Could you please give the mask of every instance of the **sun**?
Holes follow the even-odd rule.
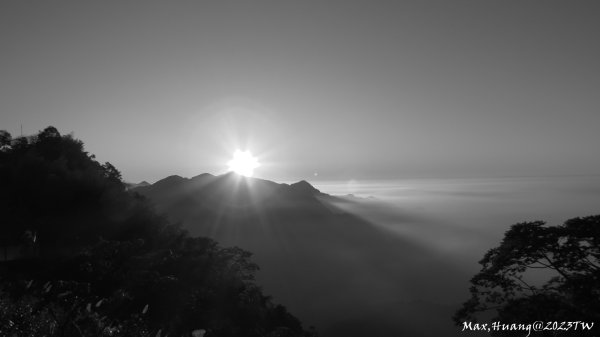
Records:
[[[234,154],[232,159],[227,163],[229,171],[232,171],[243,176],[252,177],[254,173],[254,169],[260,166],[257,158],[253,156],[250,151],[246,151],[236,150]]]

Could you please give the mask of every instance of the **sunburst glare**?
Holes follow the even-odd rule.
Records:
[[[254,169],[260,166],[257,158],[253,156],[250,151],[242,151],[238,149],[235,152],[232,159],[227,163],[229,171],[232,171],[243,176],[250,177],[254,176]]]

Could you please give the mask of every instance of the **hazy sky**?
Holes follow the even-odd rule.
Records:
[[[425,176],[508,176],[600,173],[600,3],[596,1],[270,1],[1,1],[0,8],[0,127],[18,136],[21,123],[27,135],[54,124],[62,133],[73,132],[99,160],[114,163],[128,181],[155,180],[173,174],[192,176],[203,172],[222,173],[235,148],[253,151],[264,165],[255,172],[260,177],[277,180],[322,179],[368,179]]]

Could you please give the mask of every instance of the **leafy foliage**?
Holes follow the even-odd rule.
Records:
[[[3,236],[6,242],[14,245],[23,244],[23,232],[35,233],[37,253],[42,255],[49,254],[70,253],[70,249],[91,243],[99,237],[126,239],[141,235],[146,236],[150,234],[141,232],[159,231],[167,223],[148,211],[149,207],[140,199],[133,198],[126,190],[120,179],[120,173],[109,163],[102,165],[95,161],[92,156],[83,151],[83,143],[69,136],[61,136],[55,128],[48,127],[36,136],[18,139],[12,142],[12,148],[0,154],[0,184],[3,188],[0,197],[0,210],[3,215]]]
[[[252,254],[236,247],[222,248],[212,239],[191,237],[177,225],[170,224],[154,212],[143,197],[128,191],[122,181],[120,172],[110,163],[101,164],[83,150],[83,143],[69,135],[61,136],[56,128],[49,127],[34,136],[14,139],[2,132],[2,142],[6,143],[0,154],[0,211],[3,215],[1,235],[6,257],[0,268],[0,335],[19,336],[137,336],[180,335],[204,328],[207,336],[308,336],[314,333],[303,330],[300,322],[283,307],[272,303],[254,282],[254,275],[258,268],[250,259]],[[7,247],[20,247],[21,252],[7,254]]]
[[[472,278],[471,297],[453,317],[458,325],[462,321],[476,319],[477,314],[487,311],[496,310],[498,320],[507,322],[546,321],[600,321],[600,215],[570,219],[560,226],[547,226],[541,221],[514,224],[505,234],[500,246],[487,252],[480,262],[482,270]],[[578,330],[579,336],[584,334]]]
[[[12,140],[12,135],[8,132],[4,130],[0,130],[0,147],[8,146],[9,147]]]
[[[147,320],[142,313],[133,314],[126,319],[117,320],[111,319],[105,314],[117,299],[113,298],[109,300],[103,299],[90,302],[95,297],[83,289],[90,289],[84,284],[64,281],[40,283],[32,281],[25,283],[9,284],[3,283],[4,287],[0,292],[0,334],[4,336],[64,336],[128,336],[143,337],[150,336]]]

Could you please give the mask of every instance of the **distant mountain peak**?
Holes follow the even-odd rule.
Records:
[[[167,181],[182,180],[187,179],[177,175],[170,175],[156,182],[157,183],[163,181]]]
[[[152,185],[146,181],[141,181],[143,182],[135,183],[125,183],[127,189],[132,189],[149,186]]]
[[[215,178],[215,176],[209,173],[204,173],[197,175],[189,179],[194,180],[210,178]]]
[[[177,184],[181,183],[188,180],[188,179],[182,177],[178,175],[172,175],[158,181],[151,185],[155,187],[158,186],[163,186]]]
[[[290,189],[296,192],[298,192],[304,194],[320,194],[321,192],[317,189],[315,188],[309,183],[305,180],[301,180],[300,182],[294,183],[290,185]]]

